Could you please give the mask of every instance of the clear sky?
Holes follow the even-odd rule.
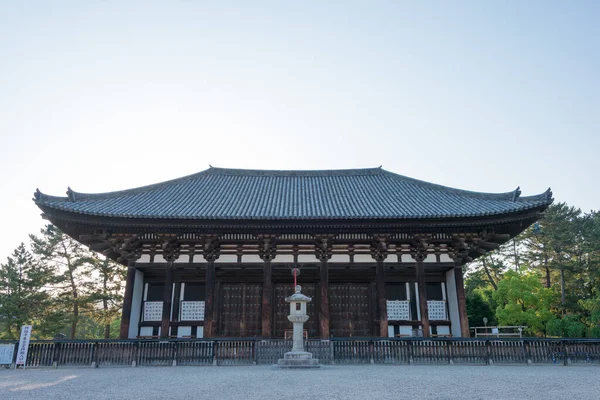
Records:
[[[154,183],[207,169],[208,165],[238,168],[285,169],[352,168],[382,166],[387,170],[436,183],[475,191],[506,192],[520,185],[524,195],[538,194],[551,185],[556,199],[587,210],[600,208],[600,2],[596,1],[379,1],[237,1],[0,1],[0,133],[1,137],[0,260],[44,224],[31,198],[36,188],[53,195],[64,195],[67,185],[80,192],[105,192]]]

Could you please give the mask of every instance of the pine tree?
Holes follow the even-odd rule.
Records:
[[[107,258],[101,258],[94,254],[90,261],[92,267],[95,272],[94,287],[95,292],[94,297],[100,303],[99,308],[94,314],[94,319],[104,327],[104,338],[108,339],[111,335],[111,325],[119,317],[122,306],[123,296],[123,283],[126,271],[121,265],[113,262]]]
[[[51,305],[52,300],[48,291],[48,286],[53,280],[53,271],[42,264],[36,262],[23,243],[8,258],[6,263],[0,265],[0,316],[4,321],[1,337],[12,339],[18,338],[21,326],[28,324],[33,324],[35,334],[44,336],[46,332],[56,329],[56,319],[51,316],[52,309]]]
[[[94,301],[91,277],[92,268],[89,261],[91,256],[88,250],[81,244],[71,238],[52,225],[48,225],[41,230],[41,237],[31,235],[33,253],[39,258],[40,262],[53,269],[55,276],[53,287],[53,293],[56,306],[67,314],[70,326],[69,333],[69,338],[73,339],[77,337],[77,329],[80,318],[80,312],[84,309],[90,307],[90,303]]]

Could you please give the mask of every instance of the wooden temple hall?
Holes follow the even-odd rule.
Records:
[[[140,188],[100,194],[86,194],[68,190],[67,197],[53,197],[37,191],[34,200],[45,218],[78,241],[128,267],[120,333],[122,338],[153,337],[241,337],[284,338],[292,327],[287,318],[289,307],[283,299],[293,293],[292,268],[298,268],[303,293],[311,297],[305,334],[310,338],[354,337],[469,336],[463,280],[463,266],[475,258],[498,247],[533,223],[552,202],[551,190],[536,196],[522,197],[520,190],[496,194],[463,191],[402,176],[379,168],[347,170],[282,171],[211,168],[193,175]]]

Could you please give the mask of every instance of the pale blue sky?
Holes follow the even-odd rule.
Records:
[[[2,139],[0,217],[0,260],[42,226],[41,214],[30,199],[36,187],[49,194],[63,195],[68,185],[81,192],[111,191],[158,182],[203,170],[210,164],[222,167],[280,169],[349,168],[383,166],[386,170],[450,186],[479,191],[502,192],[521,186],[524,195],[541,193],[550,185],[557,199],[587,210],[600,208],[599,162],[600,94],[600,1],[351,2],[168,1],[0,1],[0,132]]]

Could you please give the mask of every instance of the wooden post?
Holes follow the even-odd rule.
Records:
[[[425,273],[423,259],[417,258],[416,272],[417,284],[418,284],[419,302],[422,328],[424,337],[429,337],[429,331],[430,327],[429,323],[428,314],[427,297],[425,279]]]
[[[263,272],[262,303],[261,312],[262,316],[261,325],[261,334],[263,338],[268,338],[272,337],[273,321],[273,293],[272,270],[271,262],[276,256],[277,250],[276,237],[273,235],[258,235],[258,239],[259,245],[258,250],[259,256],[264,262]]]
[[[206,286],[205,309],[204,327],[203,336],[206,338],[210,338],[214,336],[213,311],[215,292],[215,272],[214,261],[208,261],[206,269]]]
[[[160,337],[163,338],[169,338],[171,314],[173,283],[173,267],[172,262],[169,262],[165,271],[165,284],[164,288],[161,330]]]
[[[377,260],[376,273],[377,298],[379,314],[378,312],[379,320],[379,331],[380,337],[388,337],[388,325],[387,304],[385,294],[385,273],[383,259]]]
[[[461,266],[455,266],[454,270],[455,282],[457,293],[457,297],[459,314],[460,324],[462,336],[467,338],[470,337],[470,332],[466,304],[466,299],[464,290],[464,286],[463,275]]]
[[[316,235],[315,252],[316,258],[320,261],[319,280],[319,313],[319,325],[321,337],[323,339],[330,339],[330,326],[329,293],[328,265],[327,261],[332,257],[332,251],[331,236],[323,235]]]
[[[134,266],[136,262],[130,262],[128,266],[125,289],[123,306],[122,311],[122,315],[120,325],[120,339],[127,339],[129,335],[129,331],[131,314],[132,303],[134,288],[136,269]]]
[[[208,235],[204,237],[203,250],[203,256],[207,262],[206,275],[206,287],[205,310],[204,329],[203,336],[207,338],[214,337],[215,333],[215,317],[214,313],[215,293],[215,269],[214,262],[220,257],[220,247],[217,235]]]
[[[320,300],[319,319],[321,338],[324,339],[330,339],[330,326],[329,303],[329,299],[328,290],[329,286],[328,279],[328,270],[327,259],[322,259],[320,267]]]
[[[272,338],[273,313],[272,296],[273,292],[272,271],[272,266],[270,260],[265,260],[264,264],[263,275],[262,302],[262,338]]]

